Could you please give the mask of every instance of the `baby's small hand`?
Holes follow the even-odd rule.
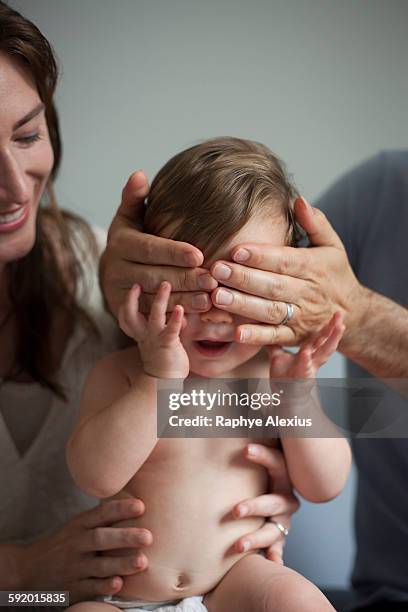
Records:
[[[186,352],[180,340],[180,332],[183,326],[184,312],[183,306],[176,305],[166,325],[166,311],[171,291],[171,284],[165,280],[161,284],[152,304],[148,320],[139,311],[139,306],[138,302],[141,291],[141,287],[137,284],[133,286],[129,292],[125,302],[119,309],[118,318],[121,329],[138,343],[139,349],[145,372],[150,375],[159,378],[186,378],[189,372],[189,360]]]
[[[304,379],[315,378],[319,369],[329,358],[336,350],[343,334],[345,329],[342,319],[342,314],[338,312],[333,315],[328,324],[301,345],[299,351],[295,354],[285,351],[280,347],[274,345],[267,347],[270,358],[270,378],[291,378]]]

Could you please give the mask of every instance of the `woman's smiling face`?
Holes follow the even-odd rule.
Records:
[[[236,327],[245,323],[254,323],[254,320],[233,314],[213,306],[208,312],[197,314],[185,314],[187,323],[180,336],[190,360],[190,371],[201,376],[210,377],[233,377],[235,369],[253,357],[260,351],[261,347],[252,345],[242,344],[234,340]],[[226,244],[221,247],[210,262],[205,262],[204,266],[209,268],[217,260],[230,261],[230,252],[233,246],[247,242],[277,246],[285,245],[287,228],[284,217],[275,214],[268,218],[263,215],[256,215]]]
[[[5,53],[0,53],[0,265],[19,259],[30,251],[35,241],[36,221],[40,199],[44,191],[53,166],[54,158],[47,127],[43,105],[34,82],[20,64]]]

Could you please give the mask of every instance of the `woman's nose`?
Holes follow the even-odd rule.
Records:
[[[29,202],[30,194],[28,178],[23,167],[21,167],[20,162],[12,153],[8,152],[0,155],[0,207],[5,205],[9,206],[14,204],[23,205]]]
[[[214,323],[225,323],[232,324],[233,320],[232,314],[226,311],[221,310],[213,306],[209,311],[199,314],[201,321],[205,322]]]

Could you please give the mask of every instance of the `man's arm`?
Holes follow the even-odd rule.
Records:
[[[340,352],[378,378],[408,378],[408,310],[389,299],[367,288],[361,286],[360,299],[360,304],[352,325],[349,328],[339,347]]]

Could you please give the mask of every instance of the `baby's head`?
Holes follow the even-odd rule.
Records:
[[[168,161],[153,180],[145,213],[144,226],[146,232],[160,236],[191,243],[199,248],[204,254],[204,266],[209,268],[217,260],[230,261],[230,251],[234,245],[246,242],[262,243],[274,246],[294,245],[296,240],[296,229],[293,213],[293,203],[297,195],[296,189],[287,176],[281,162],[267,147],[256,142],[235,138],[224,137],[209,140],[183,151]],[[180,336],[189,356],[191,371],[205,377],[229,376],[233,370],[259,352],[261,347],[234,343],[234,331],[238,325],[254,321],[213,307],[207,313],[186,315],[187,325]]]

